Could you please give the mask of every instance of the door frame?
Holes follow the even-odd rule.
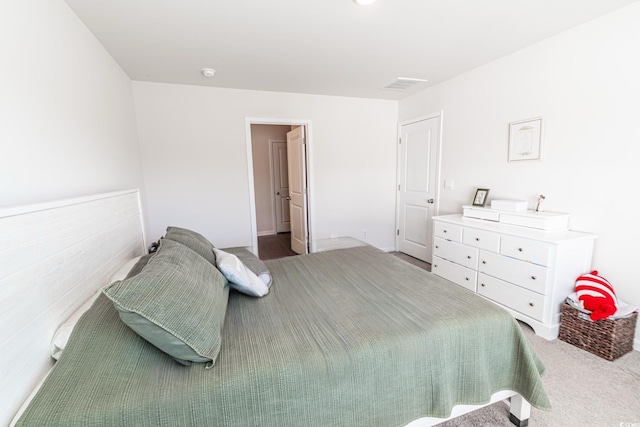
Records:
[[[312,189],[313,179],[313,164],[312,160],[313,156],[312,152],[313,148],[312,137],[312,121],[308,119],[298,119],[259,117],[245,117],[245,130],[247,161],[247,170],[249,193],[250,219],[250,230],[252,247],[248,248],[257,255],[258,251],[257,226],[255,198],[252,146],[251,124],[279,125],[285,125],[304,126],[306,129],[306,156],[307,194],[307,221],[308,237],[310,245],[310,252],[314,252],[316,247],[312,234],[315,224],[314,197],[314,193]]]
[[[397,171],[396,176],[396,189],[400,184],[401,178],[400,173],[401,151],[400,140],[402,133],[402,127],[414,123],[421,121],[439,117],[439,137],[437,141],[436,152],[435,176],[436,182],[434,200],[434,216],[439,215],[440,207],[441,168],[442,151],[443,131],[443,110],[442,110],[425,115],[416,117],[399,122],[397,132],[397,162],[396,167]],[[399,229],[400,219],[400,209],[398,191],[396,190],[396,221],[395,225],[397,230]],[[395,241],[395,251],[399,251],[399,236],[396,232]],[[432,241],[433,235],[426,237]]]

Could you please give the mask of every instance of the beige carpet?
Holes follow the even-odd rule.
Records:
[[[553,411],[541,411],[533,407],[529,423],[530,427],[640,427],[640,351],[634,351],[612,362],[606,360],[559,340],[548,341],[535,335],[532,329],[524,323],[520,323],[528,339],[546,366],[546,370],[543,380],[548,395],[553,407]],[[439,425],[441,427],[472,427],[479,426],[502,427],[513,426],[509,420],[509,409],[507,403],[499,402],[482,409]],[[430,271],[430,265],[398,252],[391,253],[413,264]]]
[[[640,352],[634,351],[612,362],[607,361],[559,340],[548,341],[535,335],[530,327],[521,323],[524,332],[545,365],[544,385],[554,409],[548,412],[533,408],[528,426],[535,427],[576,427],[583,426],[606,427],[640,427]],[[509,421],[509,409],[505,403],[500,402],[475,412],[441,424],[442,427],[475,426],[507,427],[512,425]]]

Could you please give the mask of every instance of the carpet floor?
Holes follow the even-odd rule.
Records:
[[[583,426],[606,427],[640,427],[640,352],[634,351],[612,362],[606,360],[559,340],[548,341],[536,335],[528,325],[520,323],[526,336],[545,365],[546,371],[543,377],[543,382],[553,408],[550,412],[532,408],[529,427],[573,427]],[[502,427],[513,426],[509,421],[509,409],[507,403],[499,402],[475,412],[441,424],[441,427],[481,426]]]

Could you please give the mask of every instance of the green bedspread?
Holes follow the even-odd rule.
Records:
[[[494,392],[507,389],[518,391],[534,406],[545,409],[550,406],[540,379],[543,368],[515,321],[508,313],[473,293],[374,248],[364,246],[265,262],[275,279],[270,294],[258,300],[232,291],[227,311],[220,355],[213,369],[206,370],[202,364],[183,367],[135,334],[120,320],[110,301],[103,294],[82,318],[60,360],[17,425],[22,426],[206,426],[229,427],[341,426],[385,427],[401,426],[422,416],[447,417],[455,404],[485,404]]]

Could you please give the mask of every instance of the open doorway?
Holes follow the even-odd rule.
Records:
[[[250,185],[252,248],[262,259],[270,259],[310,252],[309,186],[309,122],[266,119],[247,119],[248,176]],[[293,161],[289,162],[290,152],[293,153]]]

